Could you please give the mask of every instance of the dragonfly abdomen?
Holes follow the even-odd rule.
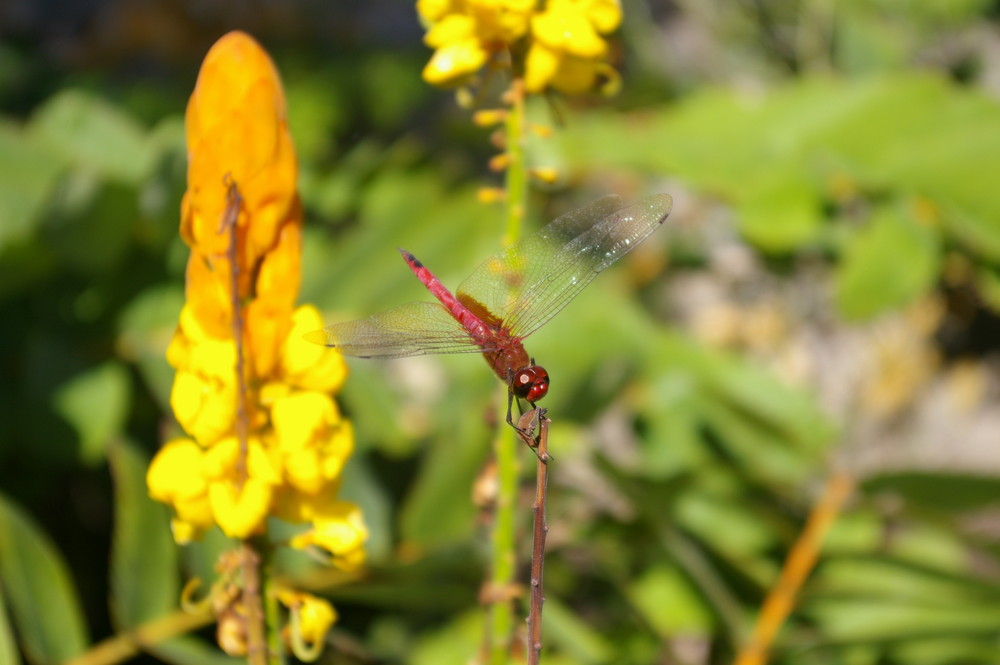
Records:
[[[435,297],[469,333],[478,344],[488,347],[493,345],[495,333],[486,323],[463,304],[410,252],[400,249],[401,254],[413,273]]]

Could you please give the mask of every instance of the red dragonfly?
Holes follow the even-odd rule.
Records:
[[[549,391],[549,374],[526,353],[521,342],[555,315],[600,273],[644,241],[666,218],[672,208],[672,197],[661,193],[624,208],[619,197],[610,195],[561,217],[490,258],[460,284],[454,296],[414,255],[399,249],[408,266],[439,302],[412,302],[360,320],[340,323],[305,335],[309,341],[336,348],[346,355],[369,358],[392,358],[418,355],[473,352],[482,353],[490,367],[508,387],[507,421],[512,427],[511,404],[515,396],[533,405]]]

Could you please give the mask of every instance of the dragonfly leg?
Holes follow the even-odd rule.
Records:
[[[517,425],[515,425],[512,419],[512,408],[514,397],[513,391],[510,389],[508,389],[508,401],[506,419],[507,424],[514,428],[514,429],[518,429]],[[518,402],[518,408],[520,412],[520,405]]]
[[[535,407],[533,403],[529,403],[533,408],[527,412],[523,413],[520,418],[518,424],[515,428],[519,436],[544,465],[553,457],[546,451],[540,451],[542,431],[539,426],[546,417],[546,409]]]
[[[508,404],[506,421],[517,433],[522,440],[543,463],[551,459],[551,455],[541,456],[538,451],[540,432],[536,434],[541,418],[544,417],[544,409],[540,410],[532,403],[528,402],[532,408],[528,413],[523,412],[519,398],[518,400],[510,389],[508,395]],[[519,421],[515,424],[512,418],[512,407],[516,400],[519,414]]]

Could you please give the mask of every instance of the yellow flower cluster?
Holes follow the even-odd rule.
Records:
[[[215,524],[230,537],[245,538],[264,532],[269,516],[311,525],[292,540],[292,547],[319,547],[330,553],[333,563],[349,570],[363,563],[366,529],[357,506],[336,499],[341,473],[354,445],[352,426],[341,414],[329,394],[341,388],[347,369],[338,353],[303,341],[303,334],[322,325],[320,314],[312,306],[295,307],[300,282],[301,210],[296,187],[297,169],[295,153],[286,124],[284,96],[278,74],[266,52],[248,35],[235,31],[221,38],[207,54],[187,109],[188,187],[182,205],[181,235],[191,249],[186,275],[186,302],[167,356],[176,373],[170,401],[177,420],[190,436],[169,441],[154,458],[146,478],[151,496],[174,508],[173,533],[179,543],[187,542]],[[233,332],[240,328],[243,376],[237,376],[239,351]],[[234,237],[227,221],[235,223]]]
[[[603,36],[616,30],[623,18],[618,0],[547,0],[541,8],[539,0],[417,0],[417,11],[428,28],[424,42],[435,51],[423,72],[424,79],[434,85],[449,86],[465,82],[495,56],[502,53],[526,54],[521,65],[527,92],[538,93],[550,87],[567,94],[576,94],[592,90],[602,78],[617,82],[617,74],[607,62],[608,46]]]

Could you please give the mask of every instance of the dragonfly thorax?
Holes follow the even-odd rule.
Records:
[[[544,397],[547,393],[549,386],[549,376],[546,370],[541,366],[533,365],[519,370],[513,375],[510,385],[511,390],[516,396],[525,400],[532,404]]]

